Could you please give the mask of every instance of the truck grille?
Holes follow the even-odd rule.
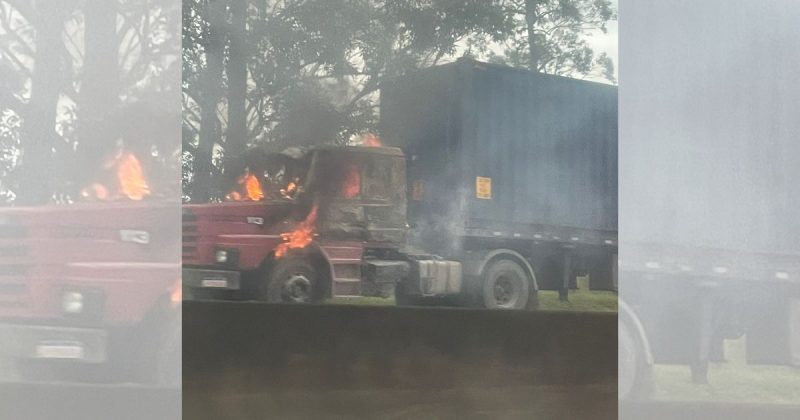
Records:
[[[183,210],[182,217],[182,258],[184,263],[190,263],[196,261],[198,232],[197,229],[197,216],[190,210]]]
[[[28,232],[24,225],[20,224],[15,220],[3,220],[7,223],[0,224],[0,316],[16,316],[22,314],[18,312],[28,305],[28,284],[25,276],[29,274],[31,264],[28,260],[29,252],[26,242],[28,238]]]

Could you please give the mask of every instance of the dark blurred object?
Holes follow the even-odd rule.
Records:
[[[616,417],[616,314],[596,313],[483,311],[334,305],[308,306],[203,302],[184,303],[184,340],[193,344],[184,350],[184,416],[194,419],[321,418],[497,418],[612,419]]]

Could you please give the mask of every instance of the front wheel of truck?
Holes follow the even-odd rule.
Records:
[[[302,258],[288,257],[276,261],[261,289],[262,300],[272,303],[315,303],[321,301],[323,297],[317,271],[311,263]]]

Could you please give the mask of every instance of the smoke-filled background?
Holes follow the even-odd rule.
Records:
[[[621,29],[620,106],[620,233],[626,241],[663,241],[758,251],[800,252],[800,187],[797,182],[800,165],[800,84],[797,79],[800,57],[795,44],[800,36],[800,4],[785,1],[743,2],[708,1],[657,3],[626,2],[621,5],[626,21]]]
[[[414,1],[335,0],[303,1],[186,0],[183,5],[183,174],[184,200],[200,203],[225,196],[226,183],[238,176],[225,169],[248,147],[283,148],[287,146],[350,142],[361,133],[378,129],[380,83],[388,79],[466,56],[544,72],[613,83],[616,79],[616,1],[601,0],[539,1],[526,0]]]
[[[759,307],[760,319],[743,310],[744,324],[758,325],[744,336],[753,344],[765,343],[764,338],[788,333],[795,340],[792,351],[797,352],[798,325],[785,315],[797,293],[797,278],[780,270],[800,266],[800,118],[800,84],[797,79],[800,57],[797,47],[800,36],[800,2],[774,0],[754,2],[712,0],[657,2],[623,1],[620,5],[620,128],[619,149],[620,299],[628,300],[653,293],[652,300],[638,309],[646,312],[656,304],[663,304],[659,313],[652,310],[648,325],[651,343],[669,335],[671,342],[656,342],[663,359],[684,357],[676,353],[682,341],[691,342],[698,320],[690,321],[692,308],[664,302],[704,302],[741,310]],[[744,367],[741,339],[725,355],[727,362],[712,365],[707,384],[691,384],[687,367],[657,367],[655,371],[656,397],[676,399],[799,403],[800,372],[794,367]],[[685,257],[693,262],[681,268],[687,272],[656,282],[650,274],[626,274],[625,261],[648,262],[653,270]],[[711,270],[713,264],[721,264],[702,286],[707,288],[681,289],[679,279],[691,271]],[[731,278],[749,271],[757,282],[735,282]],[[642,244],[655,244],[676,254],[654,252]],[[728,261],[714,262],[714,255],[725,255]],[[656,412],[638,414],[639,418],[654,418]],[[765,347],[787,346],[780,339]],[[645,254],[649,260],[635,259]]]

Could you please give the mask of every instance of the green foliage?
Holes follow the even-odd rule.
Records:
[[[710,362],[708,378],[709,384],[698,384],[690,382],[690,372],[688,366],[678,365],[656,365],[654,371],[656,390],[655,399],[678,401],[707,401],[770,404],[797,404],[800,399],[800,377],[795,366],[749,365],[746,360],[746,336],[735,340],[725,340],[725,362]]]
[[[599,312],[617,312],[617,293],[601,291],[577,290],[572,290],[569,294],[569,301],[561,301],[558,297],[558,292],[552,291],[539,291],[539,310],[558,311]],[[335,297],[327,300],[327,303],[336,304],[371,305],[386,306],[395,304],[394,298],[364,297]]]
[[[502,6],[510,18],[510,25],[502,35],[494,40],[488,40],[479,36],[470,41],[472,48],[487,56],[490,61],[518,67],[523,67],[546,73],[570,76],[586,76],[597,70],[609,81],[615,82],[613,61],[605,54],[596,55],[587,40],[591,33],[598,31],[605,33],[609,22],[616,20],[616,13],[609,0],[505,0]],[[501,38],[500,43],[495,40]]]

